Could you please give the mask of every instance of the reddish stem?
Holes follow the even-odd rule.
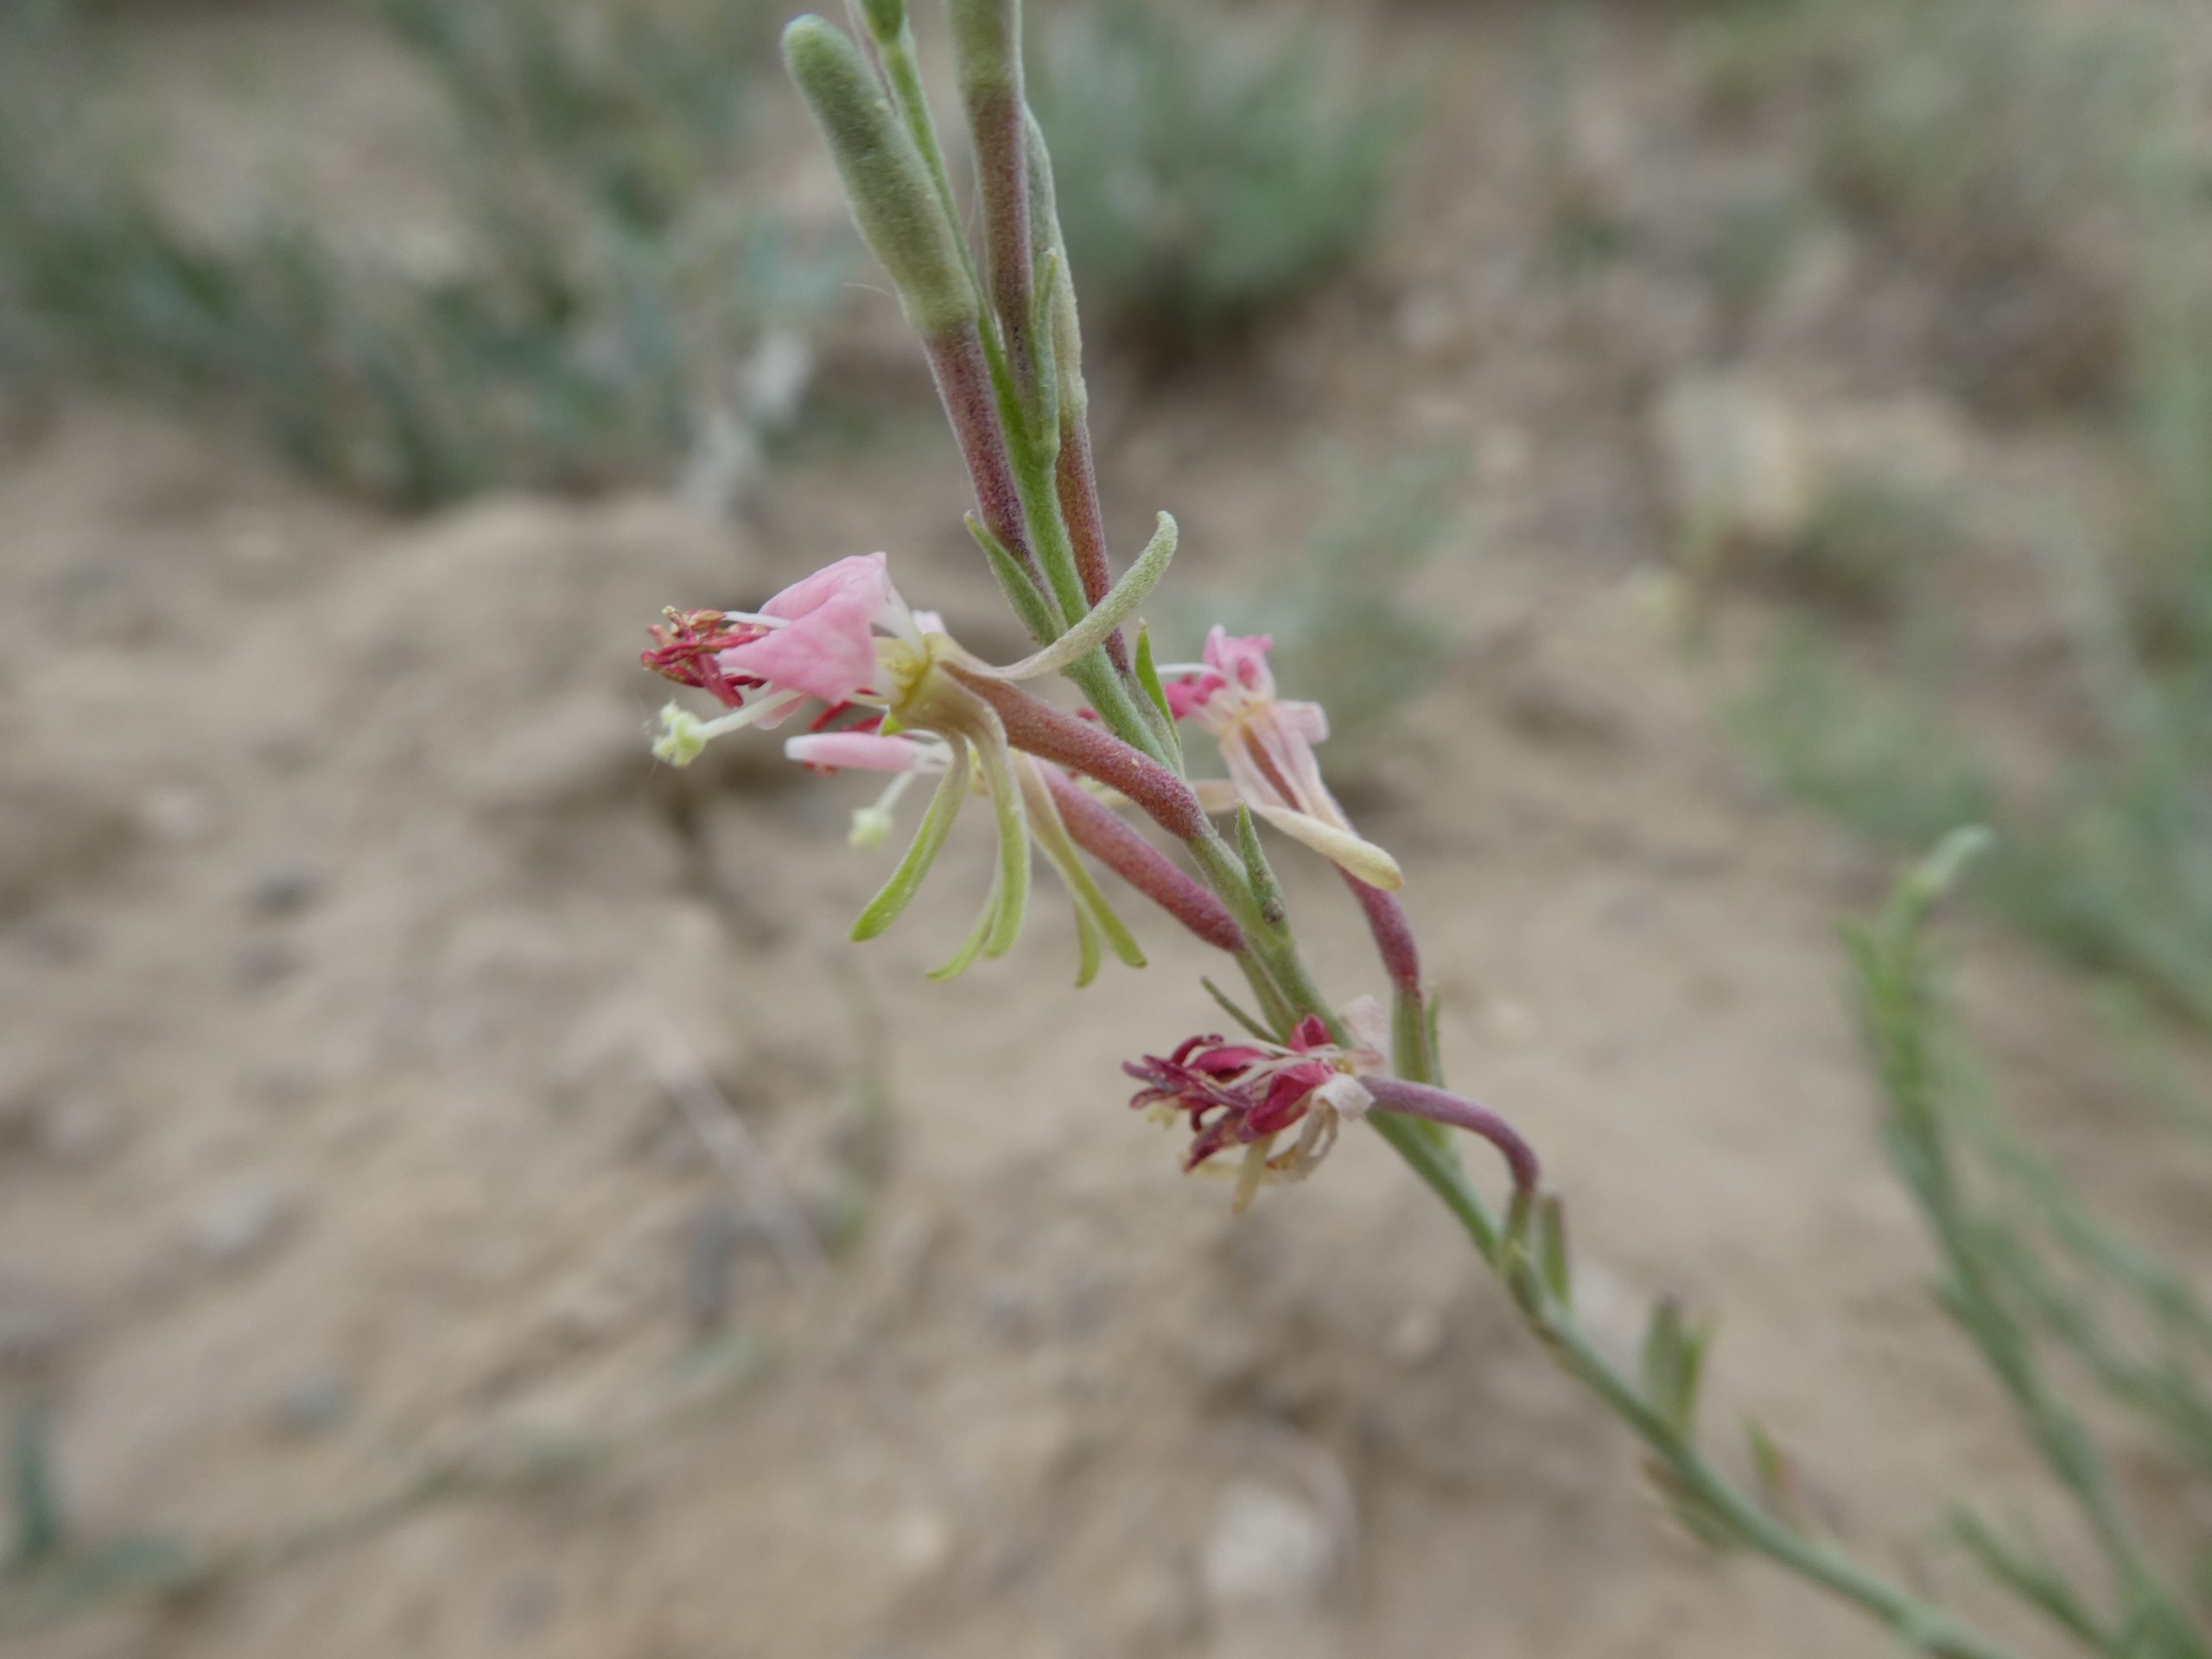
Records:
[[[1013,747],[1091,777],[1125,795],[1179,841],[1198,839],[1207,829],[1204,811],[1186,784],[1165,767],[1096,724],[1076,718],[1032,696],[1008,682],[952,667],[950,672],[996,709]]]
[[[1026,397],[1033,391],[1035,371],[1031,331],[1031,249],[1025,141],[1020,92],[1014,86],[995,83],[965,89],[964,99],[976,152],[978,194],[982,209],[987,275],[1013,380]]]
[[[1416,999],[1421,995],[1421,964],[1416,940],[1405,910],[1396,895],[1369,885],[1346,872],[1339,872],[1364,912],[1385,971],[1395,989]]]
[[[1041,767],[1071,837],[1140,892],[1154,901],[1205,943],[1232,954],[1243,949],[1243,937],[1229,912],[1215,896],[1144,839],[1124,821],[1057,766]]]
[[[1516,1193],[1534,1195],[1540,1181],[1539,1162],[1532,1148],[1508,1122],[1488,1109],[1444,1090],[1424,1084],[1384,1077],[1362,1077],[1361,1081],[1373,1096],[1375,1108],[1417,1117],[1464,1129],[1490,1141],[1503,1155],[1510,1169]]]
[[[1110,589],[1112,578],[1087,423],[1063,421],[1056,470],[1056,487],[1083,588],[1089,603],[1095,607]],[[1116,671],[1126,676],[1131,671],[1128,651],[1123,634],[1118,629],[1107,639],[1106,651]]]
[[[972,480],[982,522],[1033,580],[1041,585],[1041,575],[1028,542],[1025,519],[1007,448],[978,325],[970,321],[927,339],[925,342],[935,382]]]

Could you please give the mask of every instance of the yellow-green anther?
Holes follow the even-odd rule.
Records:
[[[786,65],[827,139],[855,223],[894,283],[908,322],[926,337],[944,333],[976,317],[976,303],[963,271],[954,228],[946,219],[921,156],[849,38],[819,17],[804,16],[789,25],[783,37]]]

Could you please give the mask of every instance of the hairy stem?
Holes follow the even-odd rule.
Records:
[[[991,367],[979,327],[971,321],[929,337],[925,343],[935,382],[974,487],[981,521],[1034,582],[1041,580],[1000,416]]]
[[[1111,587],[1112,577],[1087,421],[1070,417],[1065,399],[1062,410],[1061,441],[1055,471],[1056,494],[1070,535],[1076,569],[1089,602],[1095,605]],[[1132,669],[1126,639],[1118,629],[1107,643],[1106,651],[1118,674],[1127,679]]]

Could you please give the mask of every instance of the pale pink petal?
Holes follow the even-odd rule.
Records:
[[[1374,1101],[1370,1091],[1354,1077],[1339,1073],[1314,1090],[1315,1097],[1332,1108],[1345,1120],[1357,1122],[1363,1118]]]
[[[1193,674],[1185,678],[1163,681],[1161,688],[1166,700],[1171,719],[1180,721],[1204,705],[1216,694],[1224,688],[1226,683],[1217,673]]]
[[[1309,702],[1286,701],[1278,704],[1286,721],[1307,744],[1317,744],[1325,741],[1330,734],[1325,711],[1321,705]]]
[[[886,554],[880,551],[868,555],[849,556],[828,565],[781,591],[760,607],[760,614],[789,620],[804,616],[834,599],[866,598],[866,608],[871,615],[887,601],[892,591]]]
[[[815,766],[887,772],[909,772],[922,768],[936,753],[931,747],[904,738],[863,733],[827,733],[792,737],[785,741],[785,751],[788,759]]]
[[[1377,998],[1370,995],[1363,995],[1351,1000],[1344,1007],[1344,1024],[1363,1046],[1379,1053],[1388,1049],[1391,1036],[1389,1016]]]
[[[722,651],[716,658],[726,673],[750,675],[835,704],[871,687],[877,671],[873,626],[890,589],[877,555],[845,560],[776,596],[762,613],[790,617],[786,625],[757,639]]]
[[[1228,681],[1256,698],[1272,698],[1275,688],[1266,660],[1272,645],[1271,635],[1229,637],[1224,626],[1217,625],[1210,632],[1203,652],[1203,660]]]

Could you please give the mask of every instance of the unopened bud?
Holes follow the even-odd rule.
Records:
[[[841,30],[810,15],[792,22],[782,38],[786,65],[826,137],[857,227],[893,280],[909,323],[925,336],[935,336],[977,317],[977,303],[965,276],[953,226],[947,221],[920,154],[867,69],[856,47]],[[873,0],[870,27],[878,10],[891,10],[891,0]]]
[[[880,42],[895,39],[906,24],[907,9],[904,0],[862,0],[862,7],[870,32]]]

